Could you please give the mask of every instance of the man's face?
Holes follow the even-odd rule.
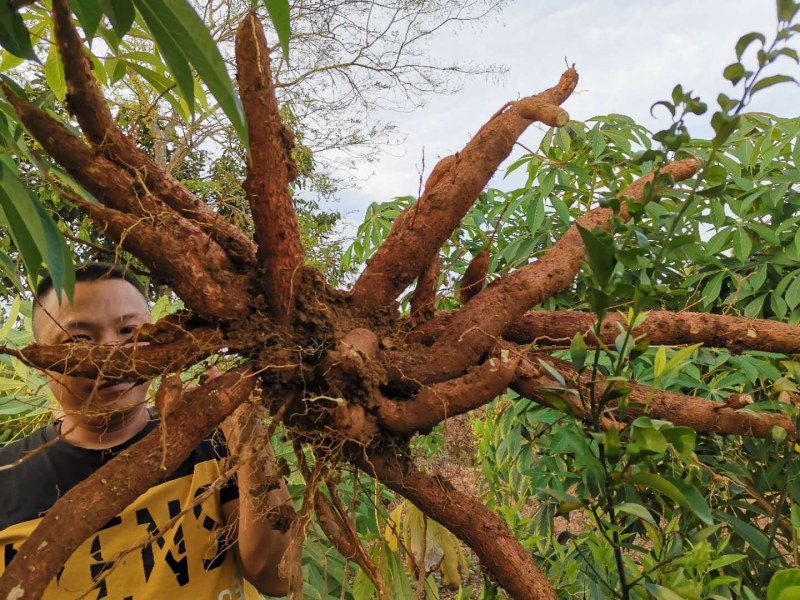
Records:
[[[128,339],[135,328],[151,320],[146,300],[133,285],[122,279],[107,279],[103,280],[76,283],[73,306],[64,298],[60,305],[54,290],[48,291],[37,310],[34,332],[38,343],[46,345],[66,343],[73,341],[110,345],[123,343]],[[47,370],[50,388],[66,413],[80,414],[83,421],[101,424],[107,421],[116,414],[123,413],[144,402],[149,384],[107,383],[103,381],[69,376]]]

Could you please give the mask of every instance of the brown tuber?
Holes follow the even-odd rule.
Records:
[[[484,285],[488,271],[489,261],[489,249],[485,248],[473,257],[468,266],[461,281],[460,288],[460,300],[462,304],[466,304],[469,300],[480,292]]]

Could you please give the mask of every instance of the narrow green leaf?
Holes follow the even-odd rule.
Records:
[[[42,258],[36,243],[24,220],[14,206],[11,200],[0,187],[0,222],[6,226],[13,242],[20,255],[29,279],[34,286],[38,280],[39,270],[42,262]]]
[[[766,535],[751,525],[732,515],[724,512],[718,512],[718,517],[729,523],[734,533],[746,541],[760,557],[765,557],[769,545],[769,541]]]
[[[721,112],[716,112],[712,115],[711,124],[716,134],[713,140],[714,145],[718,147],[725,142],[736,129],[738,125],[740,117],[737,115],[731,115]]]
[[[640,472],[634,474],[631,478],[631,482],[637,485],[657,491],[666,496],[682,507],[686,506],[689,503],[683,493],[672,483],[660,476],[656,474],[648,472]]]
[[[711,257],[719,253],[723,248],[727,242],[731,234],[730,228],[723,228],[713,235],[706,244],[706,257]]]
[[[12,228],[23,229],[27,232],[17,236],[22,241],[24,248],[17,246],[23,254],[23,259],[31,277],[35,281],[43,259],[53,280],[54,287],[60,300],[62,290],[66,292],[68,298],[72,298],[74,287],[74,266],[71,253],[52,218],[39,201],[17,177],[10,166],[4,161],[0,161],[0,200],[4,212]],[[32,251],[31,242],[36,251]]]
[[[535,235],[538,231],[544,221],[545,214],[544,207],[544,200],[540,198],[534,198],[529,204],[526,216],[527,224],[531,234]]]
[[[87,38],[90,42],[94,37],[103,15],[103,11],[99,0],[71,0],[70,5],[77,16],[81,26]]]
[[[6,50],[2,50],[2,60],[0,60],[0,72],[4,72],[14,68],[18,66],[23,63],[25,59],[14,55]]]
[[[798,83],[793,77],[786,75],[772,75],[774,76],[767,77],[756,82],[753,86],[750,92],[751,97],[757,92],[764,89],[781,83],[788,82]]]
[[[571,221],[570,213],[568,208],[562,199],[556,196],[550,197],[550,201],[554,208],[559,218],[565,225],[569,225]]]
[[[594,233],[578,225],[576,225],[586,248],[586,259],[591,269],[593,275],[598,285],[602,287],[607,284],[613,271],[614,265],[614,252],[613,241],[610,237],[603,240],[599,239]]]
[[[777,8],[777,13],[779,21],[790,22],[800,7],[794,0],[777,0],[776,4]]]
[[[200,77],[217,100],[242,140],[246,142],[247,132],[240,102],[225,68],[225,64],[214,41],[205,25],[187,0],[171,0],[167,4],[161,0],[135,0],[135,4],[156,37],[160,48],[164,48],[163,44],[170,48],[174,60],[180,55],[194,67]],[[179,83],[185,98],[193,97],[193,85],[191,93],[184,88],[188,83]]]
[[[555,183],[556,171],[552,169],[543,174],[543,177],[540,172],[539,181],[540,182],[539,191],[542,198],[547,198],[553,190]]]
[[[63,67],[59,53],[55,44],[50,46],[46,60],[44,64],[44,73],[47,84],[58,101],[62,102],[66,99],[67,87]]]
[[[714,523],[707,501],[701,492],[693,485],[679,478],[667,478],[683,495],[686,499],[686,504],[682,507],[688,509],[704,523],[709,526]]]
[[[653,525],[657,525],[650,512],[643,506],[641,504],[626,502],[618,505],[614,508],[619,512],[623,512],[632,515]]]
[[[264,0],[264,3],[277,33],[284,56],[288,61],[289,51],[289,42],[291,33],[290,20],[290,9],[288,0]]]
[[[20,279],[18,271],[14,262],[7,253],[0,251],[0,273],[1,273],[14,284],[15,288],[21,293],[25,291]],[[0,221],[7,225],[4,218],[4,214],[0,206]]]
[[[685,600],[684,596],[680,595],[665,587],[654,583],[645,583],[645,587],[649,593],[650,597],[656,600]]]
[[[116,34],[121,38],[132,28],[136,13],[132,0],[101,0],[103,11],[108,17]]]
[[[0,0],[0,45],[12,54],[19,57],[34,60],[38,60],[33,50],[29,33],[19,12],[11,6],[10,0]]]
[[[170,93],[169,88],[173,86],[169,79],[157,72],[141,64],[134,62],[128,62],[120,60],[120,63],[129,67],[138,73],[157,90],[164,95],[164,97],[177,114],[181,115],[184,120],[188,122],[190,118],[190,114],[186,105],[177,98],[177,94]]]
[[[800,303],[800,276],[796,276],[786,290],[784,298],[785,301],[790,310],[794,310]]]
[[[745,307],[743,311],[744,316],[748,318],[754,318],[760,316],[767,294],[761,294],[749,302]]]
[[[748,227],[755,232],[765,241],[771,245],[779,247],[781,244],[780,240],[774,229],[761,223],[753,222],[748,224]]]
[[[574,367],[578,371],[582,371],[585,366],[586,360],[588,354],[587,347],[581,333],[576,333],[574,337],[572,338],[570,346],[570,357]]]
[[[189,61],[178,37],[174,15],[170,13],[167,5],[160,4],[155,0],[134,0],[152,35],[183,97],[192,112],[194,103],[194,80]],[[177,4],[185,0],[176,0]]]
[[[740,262],[744,263],[750,255],[752,248],[752,242],[744,227],[739,227],[733,237],[733,243],[734,255]]]

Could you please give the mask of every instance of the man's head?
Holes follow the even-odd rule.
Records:
[[[114,265],[103,263],[87,263],[76,268],[76,280],[74,300],[71,305],[63,295],[60,304],[49,275],[41,281],[36,292],[33,311],[33,332],[37,343],[48,345],[77,341],[108,345],[122,343],[128,339],[135,328],[151,320],[148,305],[138,281],[127,271]],[[145,401],[148,384],[113,384],[46,371],[50,386],[65,412],[82,415],[82,419],[97,424],[113,419],[114,415],[124,413]]]

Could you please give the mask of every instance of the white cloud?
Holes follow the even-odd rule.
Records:
[[[581,79],[576,94],[564,105],[574,118],[581,119],[611,112],[628,114],[652,130],[660,124],[648,112],[653,102],[667,98],[677,82],[699,94],[713,109],[718,92],[731,89],[720,73],[735,58],[733,47],[738,37],[750,31],[762,31],[768,36],[775,30],[775,3],[762,0],[663,0],[657,3],[632,0],[520,0],[510,5],[498,19],[487,23],[485,27],[468,29],[439,39],[431,48],[443,61],[456,58],[464,62],[497,63],[508,65],[510,71],[503,82],[472,79],[455,95],[430,98],[426,106],[409,113],[388,113],[380,116],[394,121],[406,137],[405,143],[359,173],[364,182],[360,189],[343,190],[337,209],[358,221],[369,202],[387,200],[394,196],[417,193],[423,148],[428,173],[438,158],[458,150],[493,112],[507,101],[542,89],[556,82],[567,60],[576,63]],[[784,85],[759,95],[750,108],[788,116],[798,115],[800,96],[797,86]],[[695,134],[708,135],[708,115],[690,124]],[[534,128],[521,138],[528,146],[537,144],[540,135]],[[785,71],[797,67],[788,60],[781,65]],[[495,185],[503,185],[496,175]]]

